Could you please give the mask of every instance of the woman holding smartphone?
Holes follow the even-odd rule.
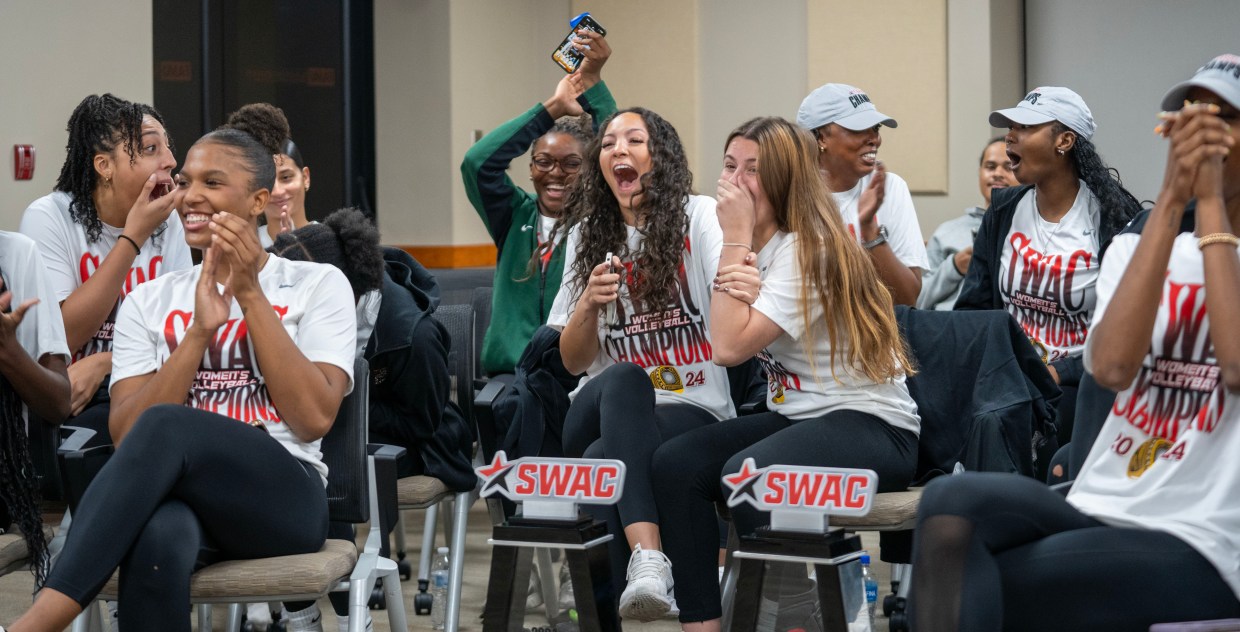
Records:
[[[742,243],[748,247],[725,247],[720,256],[710,326],[717,364],[736,365],[756,356],[768,375],[768,412],[737,418],[682,434],[659,447],[654,460],[656,495],[666,551],[673,563],[683,630],[719,631],[721,610],[716,568],[719,547],[715,539],[701,537],[716,527],[715,503],[723,501],[721,475],[738,471],[745,458],[753,458],[759,467],[777,464],[872,469],[878,474],[878,492],[906,490],[915,470],[920,419],[905,382],[913,364],[894,320],[892,297],[862,246],[850,235],[816,166],[814,137],[782,118],[758,118],[741,125],[726,140],[723,170],[718,183],[718,220],[726,243]],[[768,521],[764,513],[742,505],[731,510],[737,533],[747,535]],[[786,577],[784,584],[802,584],[808,596],[813,594],[801,567],[799,577]],[[806,621],[790,621],[782,610],[776,629],[789,629]]]
[[[553,231],[568,230],[562,285],[547,323],[562,330],[560,348],[565,368],[574,373],[586,373],[566,416],[563,441],[566,455],[619,459],[627,464],[625,492],[616,508],[602,510],[617,528],[612,553],[613,574],[627,570],[627,585],[619,601],[622,618],[649,621],[667,612],[674,604],[670,566],[660,549],[659,523],[650,476],[651,457],[659,443],[688,430],[735,416],[725,369],[714,363],[709,329],[710,289],[722,245],[712,198],[690,195],[692,177],[677,130],[656,113],[636,107],[610,116],[589,148],[576,184]]]
[[[280,139],[258,140],[236,129],[221,129],[204,136],[189,150],[173,201],[185,225],[188,245],[205,252],[202,264],[147,283],[130,295],[117,317],[111,425],[118,449],[84,494],[61,556],[31,608],[9,628],[12,632],[61,631],[88,605],[118,566],[123,566],[119,588],[121,629],[189,631],[189,576],[201,563],[314,552],[323,546],[327,529],[326,474],[318,444],[333,423],[343,397],[351,388],[356,336],[352,291],[344,275],[335,267],[285,260],[262,251],[256,238],[257,219],[267,204],[275,174],[272,148]]]
[[[109,443],[107,377],[112,371],[112,340],[117,312],[128,293],[140,285],[165,274],[193,266],[179,216],[174,213],[171,172],[177,165],[161,115],[152,107],[105,94],[88,96],[77,105],[69,120],[67,153],[53,192],[32,202],[23,214],[19,231],[38,243],[52,294],[41,299],[60,302],[66,337],[72,356],[68,372],[72,390],[70,408],[74,425],[88,427],[98,432],[91,444]]]

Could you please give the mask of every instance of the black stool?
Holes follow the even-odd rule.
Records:
[[[823,632],[847,632],[849,613],[858,613],[864,600],[864,594],[854,607],[849,607],[847,596],[857,596],[861,587],[860,573],[850,573],[847,564],[859,560],[862,553],[860,536],[846,533],[841,529],[835,527],[822,534],[774,530],[763,526],[753,535],[741,537],[738,550],[732,555],[740,562],[729,630],[751,631],[757,628],[759,606],[765,577],[766,562],[813,564],[817,580],[818,599],[822,614]],[[844,588],[846,578],[855,587],[849,591]]]
[[[559,548],[565,550],[575,597],[579,629],[583,632],[620,632],[615,587],[611,584],[609,560],[605,544],[612,539],[604,523],[581,514],[576,520],[557,520],[526,518],[519,514],[494,528],[493,536],[489,541],[493,548],[492,561],[483,620],[483,632],[521,632],[524,617],[526,591],[532,566],[533,551],[537,548]]]

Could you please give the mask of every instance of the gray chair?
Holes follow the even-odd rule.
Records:
[[[210,604],[229,604],[228,631],[240,631],[244,603],[259,602],[316,600],[331,592],[348,590],[350,597],[350,631],[363,632],[368,611],[367,600],[377,580],[382,577],[388,603],[389,622],[393,630],[407,629],[404,604],[395,562],[379,555],[382,529],[372,528],[360,554],[353,543],[340,540],[328,540],[320,551],[315,553],[250,560],[225,561],[205,567],[191,577],[191,602],[198,605],[199,629],[210,629]],[[330,520],[355,524],[377,520],[380,514],[376,478],[376,460],[392,463],[403,454],[404,449],[381,445],[368,455],[367,441],[369,380],[355,379],[354,391],[343,400],[335,425],[322,442],[323,459],[329,468],[327,492]],[[74,622],[73,632],[101,629],[99,607],[87,608]],[[98,600],[116,599],[119,578],[115,573],[98,596]],[[354,376],[366,376],[369,370],[365,360],[358,359],[354,368]],[[80,452],[66,456],[66,461],[84,458]]]
[[[414,596],[415,612],[426,615],[433,608],[445,607],[445,630],[454,632],[459,628],[461,594],[468,512],[476,498],[476,487],[467,491],[453,493],[439,479],[429,476],[412,476],[397,480],[397,505],[400,510],[426,509],[418,576],[419,593]],[[442,305],[431,315],[448,331],[451,343],[448,359],[451,382],[450,400],[457,404],[469,427],[474,428],[472,406],[477,360],[474,311],[470,305]],[[445,532],[449,534],[450,579],[447,604],[434,604],[428,593],[431,563],[435,552],[435,534],[441,505],[444,511]],[[396,547],[398,558],[403,561],[406,555],[404,520],[401,516],[396,525]]]

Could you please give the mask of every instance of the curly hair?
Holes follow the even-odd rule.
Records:
[[[1101,231],[1108,233],[1118,233],[1141,209],[1141,205],[1137,198],[1124,188],[1118,171],[1106,165],[1098,153],[1095,146],[1091,141],[1076,134],[1076,139],[1069,153],[1077,177],[1083,181],[1100,203],[1100,211]],[[1062,123],[1055,121],[1052,129],[1054,136],[1072,130]]]
[[[48,544],[43,530],[40,510],[38,505],[39,491],[28,446],[21,400],[7,379],[0,374],[0,457],[0,513],[6,518],[0,521],[0,530],[7,529],[11,520],[16,524],[23,536],[31,558],[36,590],[44,584],[49,565]]]
[[[329,214],[320,224],[309,224],[293,231],[278,235],[269,252],[282,258],[297,261],[308,261],[333,265],[343,271],[351,286],[356,299],[368,292],[381,287],[384,274],[384,264],[379,232],[367,216],[356,208],[346,207]]]
[[[745,138],[758,144],[758,173],[763,190],[775,212],[777,227],[797,236],[797,259],[801,274],[800,308],[806,331],[801,341],[812,367],[815,361],[815,341],[824,324],[831,350],[830,361],[832,377],[838,381],[837,366],[842,364],[846,372],[855,376],[859,372],[873,382],[880,383],[915,373],[913,358],[900,334],[894,315],[893,298],[864,249],[848,232],[839,211],[817,168],[817,145],[811,133],[780,117],[761,117],[746,122],[731,133],[724,144],[725,150],[735,138]],[[820,321],[811,320],[816,302],[823,312]]]
[[[94,204],[94,193],[98,185],[99,176],[94,167],[94,156],[101,153],[110,154],[119,147],[127,154],[131,166],[136,163],[138,149],[141,145],[142,125],[145,116],[150,116],[162,125],[164,120],[157,110],[149,105],[128,101],[109,94],[87,96],[75,108],[67,124],[68,139],[66,153],[54,190],[70,194],[72,199],[69,210],[72,220],[84,228],[88,241],[92,243],[101,239],[103,225]],[[153,234],[157,240],[166,226],[166,222]]]
[[[572,270],[572,286],[582,291],[592,270],[609,252],[637,260],[634,283],[628,290],[633,303],[649,309],[658,309],[672,304],[676,297],[676,282],[684,251],[689,218],[684,210],[692,190],[692,176],[680,137],[673,126],[657,114],[644,108],[637,107],[618,111],[603,121],[599,134],[590,142],[582,168],[568,194],[563,211],[553,229],[553,236],[573,226],[579,231],[579,242]],[[628,113],[636,114],[642,118],[648,133],[647,147],[651,157],[652,170],[641,176],[641,202],[633,210],[636,215],[636,227],[643,239],[640,252],[628,252],[627,228],[619,204],[605,178],[599,162],[605,130],[616,117]],[[554,242],[552,238],[534,254],[536,261]]]

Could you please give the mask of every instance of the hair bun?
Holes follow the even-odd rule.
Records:
[[[273,155],[283,153],[282,144],[292,137],[288,121],[282,109],[267,103],[255,103],[245,105],[230,115],[224,127],[238,130],[249,134],[270,151]]]

